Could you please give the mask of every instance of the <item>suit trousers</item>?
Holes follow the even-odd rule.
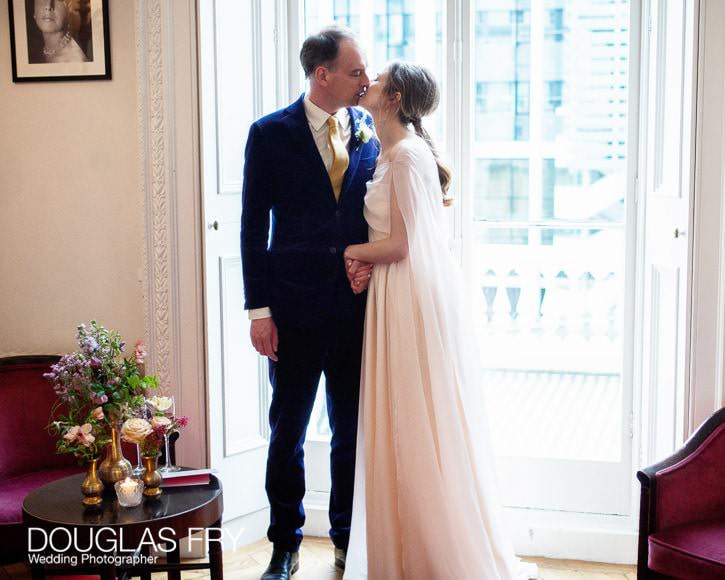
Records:
[[[266,489],[271,509],[271,521],[267,536],[276,547],[288,551],[297,551],[301,542],[305,514],[302,501],[305,493],[304,442],[321,374],[325,374],[327,411],[331,430],[331,491],[329,509],[330,535],[336,547],[347,549],[351,523],[363,329],[364,318],[362,310],[354,320],[331,318],[323,325],[314,329],[279,328],[278,362],[269,360],[269,374],[273,392],[269,415],[271,433],[266,474]]]

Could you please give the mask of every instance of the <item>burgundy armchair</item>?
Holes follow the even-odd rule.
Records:
[[[0,563],[19,561],[25,557],[26,532],[22,522],[22,505],[24,497],[31,491],[51,481],[82,471],[73,455],[59,455],[55,453],[55,441],[45,429],[50,419],[50,412],[56,397],[52,387],[42,376],[51,366],[59,360],[59,356],[19,356],[15,357],[0,358]]]
[[[637,473],[641,487],[637,580],[672,578],[706,580],[725,579],[725,407],[701,425],[680,450],[670,457]]]

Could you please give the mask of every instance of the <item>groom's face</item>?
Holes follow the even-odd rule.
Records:
[[[327,71],[325,88],[332,100],[336,102],[339,107],[356,106],[360,97],[366,90],[369,83],[369,79],[366,73],[366,62],[361,50],[356,43],[344,39],[340,44],[338,55],[335,65]]]

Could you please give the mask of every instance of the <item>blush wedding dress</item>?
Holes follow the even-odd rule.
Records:
[[[473,334],[473,312],[466,311],[462,273],[448,247],[446,215],[435,160],[425,141],[412,132],[379,161],[365,198],[365,216],[369,226],[369,241],[387,238],[390,233],[390,196],[394,194],[405,224],[409,250],[407,258],[395,263],[375,265],[368,290],[362,370],[352,524],[344,580],[487,580],[536,577],[536,566],[519,561],[514,555],[499,500],[485,412],[478,357]]]

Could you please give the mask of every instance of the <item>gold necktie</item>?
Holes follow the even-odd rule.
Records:
[[[349,157],[338,132],[338,124],[335,116],[330,116],[327,120],[328,130],[328,140],[333,156],[332,162],[328,173],[334,192],[336,200],[339,200],[342,185],[344,176],[349,163]]]

